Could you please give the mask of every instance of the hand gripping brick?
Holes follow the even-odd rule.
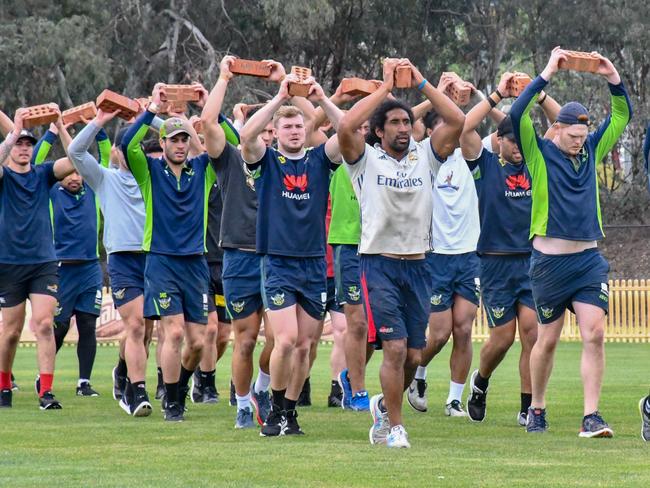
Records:
[[[131,119],[139,112],[140,106],[138,102],[107,89],[105,89],[98,97],[96,101],[96,106],[103,111],[108,112],[119,111],[117,116],[127,121]]]

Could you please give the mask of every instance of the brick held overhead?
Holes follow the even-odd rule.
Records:
[[[76,123],[83,122],[83,119],[90,120],[94,118],[97,114],[97,108],[94,102],[91,101],[77,106],[62,112],[62,120],[64,124],[72,124]]]
[[[140,104],[136,101],[117,93],[107,89],[106,89],[97,97],[96,104],[97,108],[107,112],[119,111],[117,116],[127,121],[133,118],[140,111]]]
[[[565,51],[567,55],[567,60],[560,60],[559,64],[559,68],[569,70],[596,73],[600,65],[600,58],[595,54],[586,52],[574,51]]]
[[[252,76],[257,77],[266,78],[270,76],[271,72],[271,67],[259,61],[241,59],[237,58],[231,63],[230,68],[231,73],[238,75]]]
[[[27,108],[27,113],[23,120],[23,126],[28,129],[43,125],[48,125],[57,121],[59,117],[58,106],[55,104],[51,103],[49,104],[45,104],[33,106]]]

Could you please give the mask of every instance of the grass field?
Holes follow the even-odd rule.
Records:
[[[218,386],[223,398],[218,405],[191,405],[185,423],[165,424],[156,402],[153,416],[143,419],[127,418],[110,395],[110,372],[116,357],[115,347],[99,347],[93,382],[101,398],[75,398],[77,360],[74,347],[65,347],[58,358],[55,391],[65,407],[62,411],[39,412],[33,388],[35,349],[20,348],[14,369],[22,390],[14,395],[14,409],[0,411],[0,486],[16,487],[31,486],[351,486],[650,486],[650,445],[641,442],[638,398],[647,394],[650,377],[650,344],[607,344],[608,365],[601,408],[607,421],[615,429],[615,438],[590,440],[577,438],[582,411],[582,393],[579,371],[580,344],[561,344],[548,396],[550,431],[542,436],[529,435],[514,422],[519,403],[519,385],[516,367],[517,344],[491,381],[487,419],[482,425],[444,417],[443,404],[448,390],[448,348],[429,366],[429,413],[417,414],[405,405],[405,422],[413,448],[399,451],[368,445],[369,415],[325,408],[329,387],[328,346],[322,346],[312,375],[313,407],[301,409],[300,423],[306,433],[305,437],[260,438],[257,431],[234,431],[234,408],[227,406],[228,354],[218,370]],[[378,391],[378,355],[369,365],[368,384],[371,394]],[[155,367],[149,367],[149,391],[153,393]],[[480,344],[475,344],[475,366]]]

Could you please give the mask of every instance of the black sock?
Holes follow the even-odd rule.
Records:
[[[181,368],[179,382],[179,388],[187,388],[188,386],[189,380],[192,376],[193,374],[193,370],[191,370],[185,369],[181,364]]]
[[[90,380],[95,359],[97,347],[96,332],[96,324],[97,316],[82,312],[76,312],[76,322],[79,338],[78,337],[77,353],[79,364],[79,377]]]
[[[273,409],[276,410],[282,410],[284,407],[285,401],[285,397],[286,389],[280,390],[273,390],[272,388]]]
[[[174,383],[164,383],[165,388],[167,404],[174,403],[178,403],[179,399],[179,383],[178,382]]]
[[[297,400],[289,400],[289,399],[285,397],[284,400],[284,410],[286,411],[295,410],[296,408]]]
[[[215,375],[216,369],[211,371],[199,371],[200,379],[200,384],[201,388],[211,387],[216,389],[215,382]]]
[[[528,411],[529,407],[531,406],[532,398],[532,394],[530,393],[521,393],[520,398],[521,396],[521,401],[520,412],[524,413]]]
[[[310,377],[307,377],[303,385],[301,393],[302,392],[310,392]]]
[[[481,373],[477,373],[477,374],[474,381],[474,386],[475,386],[481,390],[482,392],[486,392],[489,384],[489,378],[484,378],[479,374]]]
[[[120,357],[116,368],[116,372],[118,376],[127,376],[128,371],[127,370],[127,365],[125,359],[124,359]]]
[[[55,321],[54,326],[54,334],[56,349],[57,353],[63,345],[64,339],[67,334],[69,330],[70,324],[70,320],[64,322]]]
[[[163,368],[159,367],[157,369],[157,373],[158,379],[157,381],[159,386],[164,384],[163,378],[162,369]]]

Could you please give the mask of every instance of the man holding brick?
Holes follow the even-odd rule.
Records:
[[[464,122],[464,115],[444,94],[431,85],[407,59],[387,59],[384,63],[383,83],[376,91],[353,106],[343,118],[338,130],[342,153],[360,204],[362,225],[360,244],[362,283],[369,325],[369,335],[382,342],[383,354],[380,376],[383,393],[371,398],[370,406],[373,422],[369,435],[371,444],[381,443],[391,447],[411,447],[402,420],[402,394],[412,380],[426,342],[426,329],[431,291],[431,277],[424,253],[431,249],[432,183],[441,164],[454,150]],[[417,144],[412,138],[413,115],[409,107],[396,100],[385,100],[393,88],[398,66],[410,70],[412,82],[430,101],[440,117],[429,138]],[[373,146],[367,144],[358,129],[370,118],[370,132],[378,142]]]
[[[608,264],[597,249],[596,242],[604,237],[598,192],[597,166],[612,148],[630,120],[632,109],[626,90],[616,69],[607,58],[598,55],[599,63],[596,72],[607,80],[611,97],[611,113],[594,132],[589,133],[590,115],[587,109],[575,101],[562,106],[556,121],[553,139],[543,139],[537,136],[529,113],[543,89],[558,70],[561,61],[566,61],[568,55],[558,47],[553,50],[547,65],[541,74],[531,82],[512,106],[511,113],[515,137],[532,177],[532,212],[530,234],[533,246],[530,273],[538,320],[538,338],[531,355],[532,402],[528,414],[527,431],[537,433],[547,431],[545,393],[552,369],[555,349],[560,338],[567,307],[576,314],[583,342],[581,372],[584,390],[584,415],[579,437],[612,437],[613,432],[598,411],[604,367],[604,329],[608,305]]]
[[[31,302],[32,320],[36,337],[40,381],[38,385],[39,405],[42,410],[60,409],[61,405],[52,393],[56,348],[53,330],[53,318],[58,290],[57,262],[49,213],[49,191],[53,185],[75,170],[67,158],[35,166],[30,164],[36,139],[29,131],[23,130],[23,122],[27,113],[25,109],[17,109],[13,130],[0,146],[0,304],[3,316],[3,326],[0,332],[0,407],[12,407],[12,391],[11,370],[25,319],[25,303],[28,298]]]
[[[254,179],[259,205],[257,217],[256,251],[263,256],[264,289],[268,320],[273,330],[275,341],[270,363],[273,404],[271,412],[260,433],[265,436],[303,434],[297,421],[296,405],[300,392],[309,373],[310,348],[321,329],[327,298],[325,250],[326,241],[325,224],[330,170],[340,156],[336,135],[316,148],[304,148],[306,134],[303,113],[298,108],[284,105],[290,98],[288,84],[300,82],[296,76],[288,75],[282,82],[277,95],[249,119],[241,131],[242,155]],[[336,128],[342,112],[324,95],[321,86],[308,79],[309,96],[319,104]],[[259,136],[272,119],[278,140],[278,149],[267,147]]]
[[[160,159],[146,156],[140,144],[146,135],[161,103],[161,83],[154,87],[151,104],[126,132],[122,144],[127,164],[137,181],[145,202],[145,220],[143,250],[147,253],[145,268],[145,293],[144,316],[159,315],[165,338],[161,353],[161,364],[165,386],[164,416],[167,421],[180,421],[184,419],[185,400],[189,389],[188,382],[200,360],[208,309],[208,287],[209,275],[205,256],[205,223],[207,219],[207,192],[216,178],[206,153],[189,159],[190,137],[198,137],[188,121],[175,117],[165,120],[160,130],[160,143],[164,153]],[[188,351],[185,364],[181,364],[181,347],[185,336]]]

